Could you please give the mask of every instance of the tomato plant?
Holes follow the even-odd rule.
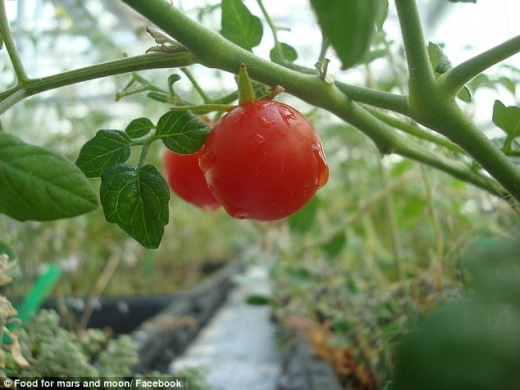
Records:
[[[300,209],[326,180],[327,172],[318,135],[293,107],[281,109],[289,116],[280,115],[281,102],[239,101],[239,107],[232,106],[239,96],[232,82],[213,87],[205,75],[238,74],[241,64],[246,64],[257,91],[281,85],[287,94],[308,104],[316,113],[343,123],[332,136],[317,125],[330,159],[332,179],[325,190],[341,201],[316,198],[285,224],[264,224],[258,230],[274,226],[305,237],[300,243],[292,236],[285,241],[296,266],[307,256],[310,269],[288,275],[302,285],[300,291],[313,293],[308,284],[328,273],[335,284],[331,295],[346,299],[339,307],[348,314],[337,321],[338,329],[352,329],[359,325],[351,306],[374,308],[371,330],[401,313],[384,302],[367,305],[358,297],[363,289],[377,295],[388,286],[405,305],[406,318],[413,318],[414,303],[404,299],[414,296],[408,285],[422,279],[421,271],[433,278],[434,297],[443,296],[446,275],[455,284],[455,264],[462,246],[481,233],[471,219],[497,211],[508,215],[496,223],[505,233],[518,226],[516,214],[520,200],[520,116],[517,102],[519,69],[510,59],[520,52],[520,34],[456,63],[450,61],[430,29],[424,31],[418,0],[376,0],[333,2],[329,0],[311,0],[308,11],[315,17],[316,29],[306,35],[306,54],[285,27],[277,25],[269,12],[285,2],[266,7],[268,0],[214,0],[198,14],[182,9],[182,2],[122,0],[163,32],[147,29],[158,44],[142,53],[43,77],[26,68],[10,27],[4,0],[0,0],[0,48],[13,67],[0,66],[4,91],[0,92],[0,115],[37,93],[129,72],[129,80],[116,99],[144,92],[162,104],[158,122],[139,117],[124,131],[95,127],[88,120],[77,139],[85,145],[44,148],[17,126],[2,117],[0,129],[0,212],[6,219],[47,221],[72,217],[92,211],[101,203],[106,221],[116,224],[146,248],[157,248],[170,218],[170,193],[167,182],[153,164],[153,144],[157,141],[177,153],[191,155],[206,144],[199,161],[216,196],[233,216],[270,221]],[[308,297],[310,316],[322,317],[324,307],[314,307],[331,280],[320,281],[319,291]],[[493,104],[475,110],[474,102],[483,87],[498,95]],[[368,368],[376,355],[394,343],[394,329],[388,330],[388,343],[363,353]],[[356,148],[345,135],[355,129],[367,137],[368,148]],[[198,115],[227,112],[212,132]],[[168,79],[167,89],[143,79],[142,69]],[[437,3],[447,7],[476,7],[474,0],[451,0]],[[55,150],[81,150],[75,163]],[[362,349],[371,336],[366,333],[354,340]],[[179,93],[177,80],[188,80],[189,90]],[[257,48],[261,44],[272,44],[266,57]],[[474,114],[487,112],[487,124],[477,120]],[[438,38],[449,43],[451,36],[443,30]],[[355,268],[364,268],[369,276],[363,279]],[[374,379],[374,388],[383,388],[384,381]],[[264,27],[272,32],[272,40],[265,39]],[[392,365],[377,368],[386,374]],[[479,356],[496,355],[483,350]],[[168,69],[166,76],[155,69]],[[495,224],[489,231],[501,231]],[[387,22],[397,23],[389,29]]]
[[[274,101],[257,100],[240,106],[227,114],[217,123],[211,132],[203,148],[200,163],[210,189],[232,217],[243,219],[268,220],[281,219],[301,209],[328,180],[328,168],[320,138],[310,121],[300,112],[286,104]]]
[[[163,158],[163,172],[166,180],[169,186],[179,197],[192,204],[203,209],[212,210],[219,208],[220,204],[209,189],[202,171],[199,166],[199,158],[202,153],[203,149],[191,154],[179,154],[167,149],[164,153]]]

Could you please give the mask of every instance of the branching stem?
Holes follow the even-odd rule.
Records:
[[[25,83],[29,80],[24,67],[14,39],[8,23],[4,0],[0,0],[0,35],[3,39],[6,48],[10,58],[15,73],[17,77],[18,82],[19,86]]]
[[[24,98],[45,91],[94,79],[147,69],[179,67],[190,65],[195,62],[190,53],[185,52],[173,54],[154,53],[125,58],[82,68],[37,79],[31,79],[8,90],[0,93],[0,114],[22,99],[14,99],[6,101],[7,98],[16,93]]]
[[[440,86],[448,93],[455,94],[468,82],[477,75],[494,65],[520,52],[520,35],[519,35],[492,48],[454,67],[440,77],[439,82]]]

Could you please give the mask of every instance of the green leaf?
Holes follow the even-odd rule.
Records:
[[[222,0],[221,8],[222,7],[221,35],[241,47],[252,52],[252,48],[260,44],[263,33],[263,26],[261,20],[250,12],[248,8],[243,4],[242,0]]]
[[[10,262],[11,261],[17,259],[17,256],[15,252],[8,244],[1,240],[0,241],[0,255],[4,255],[3,254],[7,255],[7,256]]]
[[[463,101],[467,103],[470,103],[472,100],[472,95],[470,89],[466,86],[465,86],[458,92],[457,97],[458,98]]]
[[[327,258],[331,259],[337,256],[345,246],[347,242],[347,238],[345,232],[344,231],[337,233],[332,237],[328,242],[322,245],[321,248],[324,252]]]
[[[316,219],[317,213],[319,206],[319,198],[315,195],[302,209],[288,217],[287,219],[291,232],[296,233],[303,233],[310,230],[314,226]]]
[[[435,71],[437,77],[449,71],[452,67],[451,63],[447,56],[444,52],[439,45],[429,41],[428,51],[433,70]],[[466,85],[458,92],[457,96],[459,99],[467,103],[472,102],[472,95],[470,90]]]
[[[510,106],[506,107],[501,101],[497,100],[494,103],[492,120],[494,124],[501,128],[507,134],[515,137],[520,134],[520,108],[515,106]]]
[[[90,140],[81,148],[80,153],[77,159],[76,164],[88,178],[99,177],[103,169],[121,163],[126,162],[130,156],[131,151],[130,148],[131,140],[125,132],[117,130],[99,130],[94,137]]]
[[[174,88],[173,88],[175,83],[181,79],[181,76],[177,74],[174,73],[168,77],[168,84],[170,95],[175,95]]]
[[[493,123],[503,130],[507,135],[503,148],[506,153],[512,150],[512,143],[514,139],[520,136],[520,108],[515,106],[510,106],[506,107],[503,103],[498,100],[496,100],[493,107],[493,112],[492,119]]]
[[[246,298],[246,303],[250,305],[260,306],[264,305],[268,305],[271,304],[272,300],[268,297],[261,295],[251,295]]]
[[[306,269],[288,268],[284,269],[284,274],[286,278],[290,281],[294,283],[300,284],[304,284],[308,283],[313,280],[312,279],[312,274]]]
[[[155,137],[160,138],[168,149],[180,154],[189,154],[198,152],[204,144],[209,133],[210,129],[209,125],[197,116],[188,111],[170,111],[162,116],[158,121],[156,133]]]
[[[384,0],[345,0],[341,1],[327,0],[310,0],[311,4],[316,14],[323,36],[328,39],[342,63],[342,69],[347,69],[352,67],[363,61],[366,54],[370,47],[372,38],[376,29],[376,25],[384,12],[384,8],[385,4]]]
[[[449,2],[456,3],[475,3],[476,5],[477,1],[477,0],[448,0]]]
[[[270,52],[270,59],[274,62],[279,62],[282,60],[293,62],[299,57],[295,48],[285,43],[280,43],[283,57],[283,59],[279,58],[279,54],[275,47]]]
[[[169,221],[168,205],[170,194],[168,186],[160,172],[153,165],[146,165],[140,168],[127,164],[119,164],[103,170],[101,177],[100,198],[106,220],[111,223],[115,223],[124,231],[146,248],[158,248],[164,232],[164,227]]]
[[[501,84],[510,91],[512,95],[515,95],[516,91],[516,85],[517,85],[516,81],[513,80],[507,77],[501,77],[496,81]]]
[[[149,133],[154,127],[154,125],[150,119],[143,117],[142,118],[138,118],[131,121],[127,127],[126,126],[125,132],[129,137],[134,139],[143,137]]]
[[[38,146],[27,144],[14,135],[1,133],[0,138],[0,212],[20,221],[32,220],[45,221],[72,217],[95,210],[98,204],[97,196],[86,177],[76,165],[61,155]]]
[[[436,73],[441,74],[445,73],[452,68],[451,63],[446,55],[438,44],[431,42],[429,42],[428,48],[428,52],[430,60],[432,67]]]

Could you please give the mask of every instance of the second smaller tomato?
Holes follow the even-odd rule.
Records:
[[[202,171],[199,166],[199,159],[202,149],[198,152],[193,154],[178,154],[167,149],[164,154],[163,159],[163,172],[167,182],[172,191],[184,200],[200,208],[207,210],[213,210],[219,208],[220,204],[210,191],[207,184]]]

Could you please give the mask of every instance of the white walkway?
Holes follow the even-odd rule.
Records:
[[[209,370],[207,381],[211,386],[213,390],[276,390],[280,371],[280,355],[277,347],[275,334],[276,326],[270,320],[270,308],[266,306],[252,306],[245,303],[245,299],[252,294],[264,294],[269,293],[268,274],[266,270],[259,266],[250,266],[246,272],[237,278],[237,287],[232,290],[227,300],[188,348],[183,355],[171,363],[171,372],[186,366],[205,367]]]

